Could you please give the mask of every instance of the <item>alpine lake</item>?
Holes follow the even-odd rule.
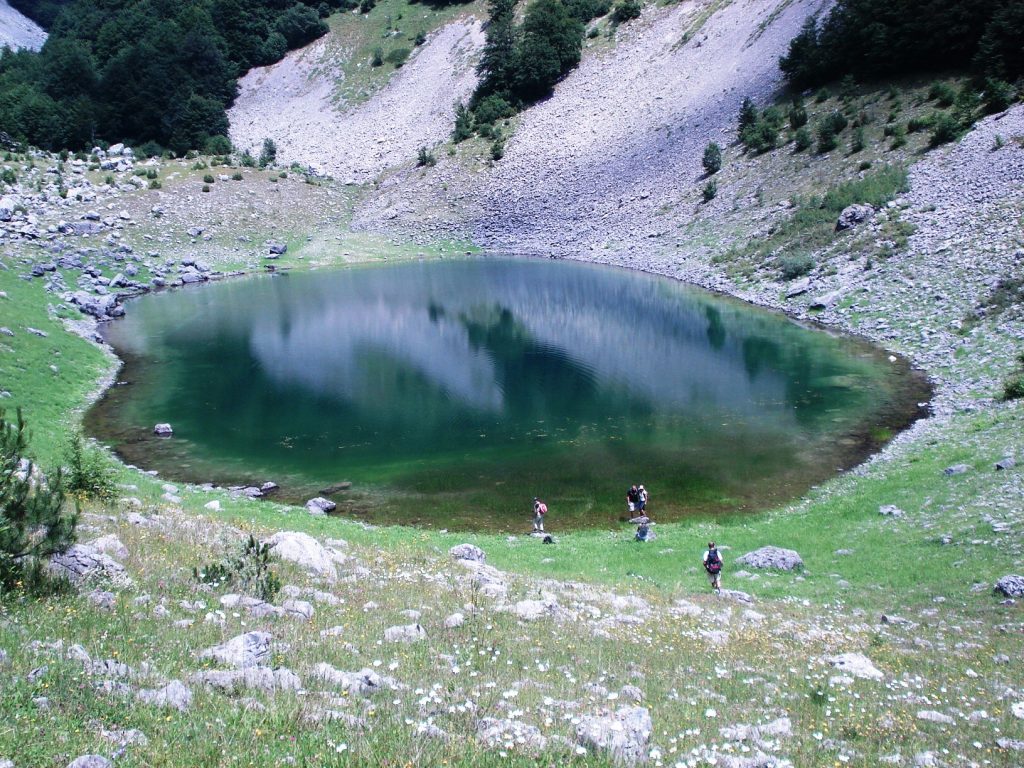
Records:
[[[476,257],[261,275],[158,293],[130,302],[125,317],[106,326],[103,333],[124,362],[118,381],[86,415],[86,429],[125,460],[168,480],[231,486],[280,484],[271,499],[299,504],[328,490],[339,514],[379,524],[406,524],[453,530],[528,531],[533,496],[547,502],[550,531],[612,526],[625,517],[627,487],[642,482],[650,493],[649,513],[656,522],[757,511],[796,498],[811,486],[859,463],[920,415],[930,388],[905,362],[861,341],[805,327],[779,315],[648,274],[566,261]],[[171,422],[173,437],[156,437],[153,426]]]

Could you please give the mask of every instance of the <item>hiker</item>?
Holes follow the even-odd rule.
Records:
[[[710,583],[715,592],[720,594],[720,578],[723,562],[714,542],[708,542],[708,549],[703,556],[703,564],[709,578]]]
[[[639,502],[639,494],[637,486],[634,483],[627,492],[627,502],[628,512],[632,515],[636,510],[637,505]]]
[[[642,484],[637,488],[638,498],[637,508],[639,512],[644,513],[648,500],[648,493]]]
[[[547,513],[547,505],[537,497],[535,497],[533,503],[533,532],[544,532],[544,518]]]

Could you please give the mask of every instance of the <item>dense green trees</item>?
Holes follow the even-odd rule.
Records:
[[[527,6],[521,24],[515,24],[516,0],[488,0],[489,20],[486,30],[486,39],[478,69],[480,81],[471,101],[472,113],[463,108],[458,109],[453,137],[457,142],[469,137],[474,127],[490,137],[493,122],[510,116],[526,105],[548,96],[557,82],[580,62],[584,22],[610,11],[610,2],[603,0],[534,0]]]
[[[327,31],[317,11],[308,4],[279,0],[73,0],[51,19],[50,37],[40,52],[0,53],[0,125],[15,138],[49,149],[87,148],[99,140],[141,143],[152,140],[179,153],[202,146],[209,138],[227,134],[226,108],[236,95],[236,78],[251,67],[275,62],[291,47],[304,45]],[[38,18],[49,18],[52,4],[40,9]]]
[[[823,20],[809,18],[779,64],[792,84],[800,88],[815,86],[849,75],[865,80],[893,77],[916,72],[946,70],[952,67],[971,67],[982,76],[1002,81],[1011,81],[1024,74],[1024,3],[1016,0],[853,0],[839,0]]]

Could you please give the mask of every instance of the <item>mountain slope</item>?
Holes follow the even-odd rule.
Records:
[[[807,16],[822,6],[821,2],[744,0],[730,3],[690,3],[663,9],[647,8],[639,21],[620,27],[614,49],[585,56],[579,68],[556,87],[553,97],[526,112],[507,145],[504,160],[482,171],[452,162],[410,189],[407,176],[394,178],[380,199],[370,202],[357,221],[371,229],[384,219],[415,226],[437,216],[466,227],[483,244],[499,248],[544,251],[557,244],[577,250],[603,243],[613,231],[629,230],[663,206],[678,204],[681,192],[694,186],[701,171],[701,154],[709,139],[727,145],[733,137],[740,103],[746,95],[764,103],[782,82],[776,60]],[[458,200],[447,200],[449,189],[459,190]]]
[[[461,20],[447,24],[428,37],[403,68],[397,70],[386,85],[365,102],[347,109],[334,103],[343,58],[352,54],[339,48],[336,40],[325,39],[291,54],[274,66],[252,70],[240,82],[240,94],[229,114],[232,141],[238,146],[255,148],[268,136],[277,143],[279,161],[307,163],[339,178],[365,182],[390,167],[412,160],[421,146],[431,146],[447,138],[453,122],[455,102],[468,97],[476,83],[472,57],[483,42],[478,22]]]
[[[41,48],[46,39],[46,33],[39,25],[10,6],[7,0],[0,0],[0,48],[7,46],[13,49],[26,49],[37,50]]]

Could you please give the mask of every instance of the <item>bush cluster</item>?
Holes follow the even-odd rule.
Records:
[[[761,154],[776,148],[779,144],[779,135],[786,120],[786,114],[779,106],[771,106],[762,111],[758,110],[750,98],[745,98],[741,106],[738,128],[740,140],[747,149],[756,154]]]
[[[198,582],[219,587],[229,586],[244,593],[268,602],[272,602],[281,588],[280,579],[272,568],[270,558],[270,546],[261,544],[251,534],[239,553],[228,556],[221,560],[193,570],[193,578]]]

